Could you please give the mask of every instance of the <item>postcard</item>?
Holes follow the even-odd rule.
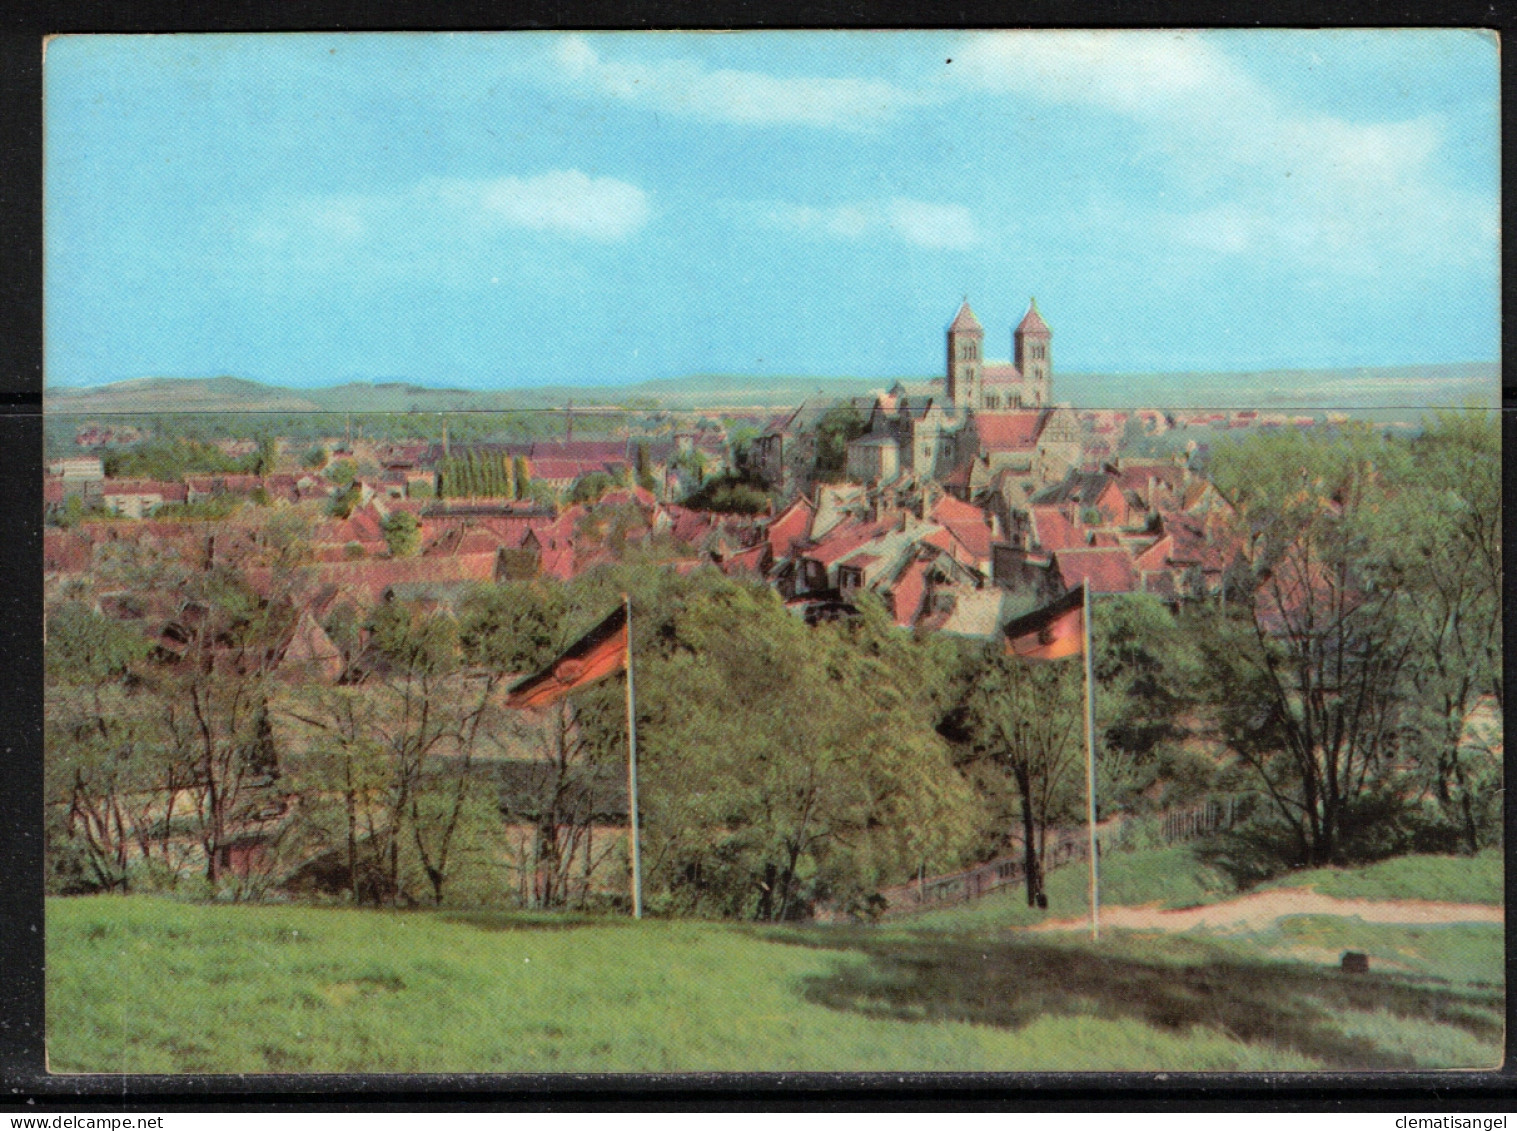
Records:
[[[88,35],[50,38],[45,51],[45,756],[47,1052],[54,1074],[887,1072],[1322,1072],[1497,1068],[1504,1051],[1498,41],[1481,30]]]

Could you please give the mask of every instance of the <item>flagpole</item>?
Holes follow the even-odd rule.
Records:
[[[633,662],[631,649],[632,627],[630,596],[623,594],[626,613],[626,667],[627,671],[626,694],[628,729],[628,765],[629,833],[631,846],[632,896],[634,919],[642,918],[642,894],[637,778],[636,717]]]
[[[1089,581],[1083,588],[1083,615],[1085,674],[1085,697],[1087,760],[1086,771],[1090,874],[1089,889],[1091,932],[1093,941],[1099,941],[1098,844],[1096,830],[1094,709],[1093,686],[1093,660],[1091,640],[1090,600]]]

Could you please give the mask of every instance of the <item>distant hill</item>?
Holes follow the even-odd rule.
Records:
[[[319,410],[322,406],[302,391],[273,387],[249,380],[229,376],[205,379],[161,378],[142,378],[89,389],[49,389],[45,391],[44,404],[47,411],[92,414],[100,413],[217,412],[250,410],[304,412]]]
[[[354,382],[322,388],[294,389],[231,377],[203,378],[144,378],[87,388],[52,387],[45,391],[45,411],[75,415],[137,414],[171,412],[375,412],[379,413],[556,410],[572,402],[577,408],[620,407],[672,409],[729,408],[773,409],[796,404],[814,395],[841,396],[865,393],[890,382],[855,378],[763,378],[694,376],[625,385],[548,386],[499,390],[471,390],[425,386],[406,382]]]
[[[49,388],[45,393],[45,411],[73,415],[142,414],[177,412],[449,412],[558,409],[572,401],[577,407],[610,406],[669,409],[774,409],[795,405],[812,396],[854,396],[894,384],[894,379],[843,377],[824,378],[701,375],[623,385],[550,386],[486,391],[427,386],[403,381],[357,382],[316,389],[287,388],[229,376],[210,378],[143,378],[90,388]],[[1276,411],[1332,409],[1366,415],[1479,403],[1495,407],[1499,401],[1500,367],[1496,362],[1413,366],[1229,372],[1128,374],[1058,373],[1055,380],[1058,399],[1085,408],[1253,408]]]

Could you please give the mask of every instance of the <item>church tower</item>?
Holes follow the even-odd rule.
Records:
[[[1021,374],[1037,404],[1046,405],[1052,402],[1051,389],[1052,362],[1051,357],[1051,331],[1038,312],[1034,297],[1028,311],[1013,334],[1013,354],[1014,364]]]
[[[967,295],[947,332],[947,395],[957,412],[981,408],[981,379],[982,375],[984,330],[968,303]]]

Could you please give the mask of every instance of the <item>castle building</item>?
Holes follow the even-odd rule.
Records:
[[[988,360],[984,354],[985,331],[966,298],[947,329],[946,379],[915,386],[902,382],[875,398],[866,433],[848,445],[848,476],[863,482],[882,483],[905,478],[938,481],[961,498],[972,499],[991,487],[1016,500],[1060,479],[1082,459],[1079,423],[1070,409],[1052,404],[1052,333],[1033,301],[1012,335],[1013,361]]]

